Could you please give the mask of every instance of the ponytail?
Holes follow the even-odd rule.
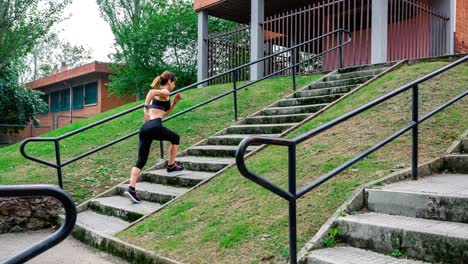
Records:
[[[161,76],[157,76],[153,81],[151,85],[149,85],[153,88],[151,89],[155,89],[160,86],[162,77]]]
[[[150,85],[152,89],[156,89],[157,88],[161,85],[166,85],[169,80],[173,81],[173,82],[177,80],[176,76],[172,73],[169,71],[165,71],[164,73],[154,79],[151,85]]]

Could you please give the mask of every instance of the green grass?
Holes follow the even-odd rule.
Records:
[[[166,208],[117,236],[123,240],[182,262],[199,263],[285,263],[288,257],[288,239],[287,202],[241,176],[235,166],[205,185],[186,195]],[[406,92],[385,103],[351,119],[299,145],[297,152],[297,187],[303,186],[369,147],[375,144],[402,127],[411,120],[411,92]],[[354,190],[363,184],[387,175],[393,171],[409,166],[411,154],[411,137],[409,132],[340,174],[335,178],[299,199],[297,216],[299,248],[316,233],[322,225],[350,195]],[[293,133],[290,138],[314,128],[404,84],[441,67],[448,62],[431,62],[405,66],[387,75],[334,106]],[[445,150],[468,126],[466,120],[468,106],[466,97],[420,126],[419,159],[421,163],[442,155]],[[420,111],[421,115],[465,90],[468,82],[468,65],[464,64],[420,86]],[[247,161],[247,166],[254,172],[287,189],[287,149],[283,147],[269,147]],[[171,210],[189,202],[191,206],[185,207],[184,218],[178,215],[171,215]],[[170,236],[165,235],[178,225],[182,231]]]
[[[83,159],[64,168],[64,187],[73,197],[78,204],[126,179],[129,175],[130,169],[136,161],[138,141],[136,136]],[[181,135],[181,149],[186,148],[233,123],[233,97],[230,95],[198,109],[178,117],[165,124]],[[62,162],[108,142],[138,130],[143,121],[142,109],[125,116],[71,137],[60,142],[61,148]],[[25,184],[57,184],[56,170],[24,159],[19,152],[19,144],[0,149],[0,185]],[[292,92],[291,78],[274,78],[254,85],[243,90],[238,93],[238,102],[239,118],[244,117],[268,105]],[[175,109],[175,113],[227,91],[233,88],[231,83],[190,90],[182,93],[183,99]],[[131,103],[92,117],[80,121],[43,135],[45,137],[52,137],[59,136],[127,109],[141,103],[141,102]],[[55,162],[55,155],[52,143],[32,143],[27,146],[27,152],[32,155]],[[159,161],[159,144],[155,141],[146,168]],[[318,74],[314,75],[299,77],[298,82],[299,87],[305,85],[322,76]],[[166,155],[168,146],[166,143]]]

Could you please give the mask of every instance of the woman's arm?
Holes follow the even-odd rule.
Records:
[[[182,98],[180,94],[181,93],[177,93],[174,99],[173,104],[172,102],[170,109],[163,115],[165,116],[169,115],[173,110],[177,104]]]

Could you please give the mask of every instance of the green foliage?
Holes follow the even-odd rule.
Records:
[[[0,70],[9,65],[14,61],[24,56],[30,52],[36,43],[38,39],[46,35],[50,28],[56,23],[62,20],[63,10],[72,0],[0,0]]]
[[[404,254],[399,250],[394,250],[390,255],[390,256],[398,258],[402,257]]]
[[[117,64],[112,67],[114,73],[111,77],[111,82],[109,86],[113,93],[118,95],[129,94],[136,94],[139,99],[145,95],[154,77],[160,74],[165,70],[171,70],[178,78],[178,88],[195,82],[196,78],[197,34],[197,13],[193,11],[193,1],[183,0],[168,1],[164,0],[147,1],[135,0],[118,1],[104,0],[97,1],[104,18],[110,25],[116,39],[117,51],[112,57]],[[233,24],[219,19],[210,20],[213,31],[224,30],[233,26]]]
[[[45,111],[47,106],[41,98],[42,93],[37,91],[32,90],[18,84],[18,76],[13,66],[5,66],[0,72],[0,114],[0,124],[26,125],[31,119],[37,126],[38,122],[36,115],[41,112]],[[19,128],[8,129],[3,127],[2,131],[17,131]]]
[[[31,81],[51,75],[53,69],[59,69],[63,64],[69,68],[73,68],[84,64],[92,59],[91,54],[92,51],[89,48],[82,45],[75,45],[66,40],[61,40],[56,32],[50,32],[44,37],[40,39],[31,52],[27,56],[23,58],[24,67],[18,70],[22,70],[20,75],[22,84],[23,83]]]
[[[328,236],[324,237],[323,240],[324,243],[326,247],[331,247],[335,246],[338,241],[337,238],[337,234],[338,236],[340,232],[340,228],[338,227],[331,227],[329,231],[329,232]]]
[[[26,88],[19,84],[19,72],[26,67],[22,59],[25,56],[33,49],[39,39],[45,36],[51,27],[56,23],[62,20],[63,10],[72,0],[0,0],[0,112],[0,124],[26,125],[31,119],[36,125],[38,122],[35,117],[37,113],[44,111],[46,106],[40,97],[41,93]],[[19,128],[14,128],[14,132]]]

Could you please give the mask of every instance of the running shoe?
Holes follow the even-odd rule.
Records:
[[[129,188],[124,193],[124,195],[133,203],[141,203],[141,200],[138,195],[136,191],[137,190],[133,190]]]
[[[177,172],[184,171],[185,169],[185,168],[181,166],[177,163],[175,163],[171,166],[167,166],[167,172],[169,173],[173,172]]]

